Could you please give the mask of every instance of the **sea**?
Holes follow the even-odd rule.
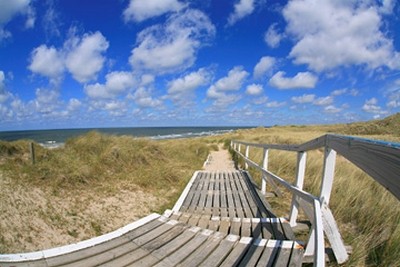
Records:
[[[53,148],[62,147],[65,143],[67,139],[79,136],[87,133],[91,131],[96,131],[105,134],[121,136],[122,135],[128,135],[136,137],[147,137],[154,140],[186,138],[209,136],[218,135],[231,132],[240,129],[247,129],[252,127],[133,127],[131,128],[98,128],[76,129],[63,129],[41,130],[9,131],[0,131],[0,140],[9,141],[14,141],[24,139],[32,140],[47,148]]]

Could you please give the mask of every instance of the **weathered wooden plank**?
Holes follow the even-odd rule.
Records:
[[[175,250],[172,254],[165,258],[164,258],[162,262],[160,262],[160,266],[162,266],[166,264],[170,266],[176,266],[185,259],[194,251],[198,249],[198,247],[202,245],[212,233],[212,231],[208,230],[202,230],[199,232],[183,246],[180,247]]]
[[[153,251],[152,254],[161,260],[171,255],[177,250],[182,247],[186,246],[187,242],[193,238],[201,229],[198,227],[192,227],[184,231],[173,239],[173,240],[169,242],[165,242],[162,246]]]
[[[179,224],[174,224],[172,228],[165,232],[161,234],[155,239],[142,245],[142,248],[151,251],[155,250],[163,246],[178,236],[184,231],[188,228],[188,226],[184,224],[178,223]]]
[[[259,218],[252,218],[251,221],[251,236],[254,238],[262,238],[262,226],[261,219]]]
[[[254,217],[257,213],[257,208],[250,194],[249,189],[247,184],[244,180],[243,177],[240,172],[235,172],[234,174],[237,178],[238,183],[240,186],[242,194],[240,194],[242,205],[245,212],[245,217],[250,218]]]
[[[245,266],[247,267],[256,266],[260,257],[260,256],[263,252],[266,244],[268,240],[264,239],[254,239],[249,249],[241,261],[239,265],[240,266]]]
[[[290,240],[295,240],[295,236],[292,227],[290,225],[289,221],[288,221],[284,218],[279,218],[280,224],[284,234],[285,238],[285,239]]]
[[[133,251],[123,255],[117,258],[115,258],[110,261],[103,263],[97,266],[107,267],[122,266],[128,266],[136,261],[138,261],[150,253],[146,250],[139,248],[137,248],[137,249]]]
[[[251,237],[251,219],[249,218],[243,218],[242,221],[241,232],[241,236],[247,237]]]
[[[230,219],[227,217],[222,217],[220,222],[220,226],[218,231],[222,232],[223,233],[228,234],[230,227]]]
[[[302,266],[302,262],[304,251],[304,247],[299,244],[296,242],[294,242],[292,250],[292,252],[288,265],[290,267],[298,267]]]
[[[140,236],[136,237],[133,239],[130,240],[139,246],[141,246],[155,239],[164,233],[168,231],[175,226],[175,225],[179,223],[176,221],[169,221],[163,224],[158,227],[152,229],[152,231],[150,231]]]
[[[275,240],[268,240],[268,241],[260,258],[256,266],[262,267],[263,266],[267,266],[269,267],[274,266],[275,262],[275,259],[278,254],[280,247],[281,241]]]
[[[188,184],[186,186],[180,197],[177,202],[173,207],[173,211],[179,211],[179,210],[183,211],[187,210],[191,203],[193,199],[194,193],[197,189],[199,185],[200,180],[200,176],[203,174],[200,172],[195,172]]]
[[[200,220],[199,218],[198,226],[204,229],[207,229],[211,220],[210,215],[201,215]]]
[[[40,267],[47,266],[46,260],[44,259],[38,259],[40,260],[35,260],[23,262],[17,262],[13,263],[5,262],[0,262],[0,266],[3,267]]]
[[[192,214],[190,218],[187,223],[189,225],[193,226],[197,226],[199,222],[200,219],[200,215],[198,214]]]
[[[275,260],[274,266],[279,267],[287,267],[290,260],[292,250],[293,246],[293,241],[281,241],[280,248]]]
[[[224,240],[222,240],[218,247],[216,247],[214,251],[208,256],[208,258],[203,261],[199,266],[206,267],[215,266],[219,266],[225,259],[235,245],[238,241],[239,240],[239,236],[232,235],[228,235]]]
[[[372,177],[397,198],[400,200],[400,145],[398,144],[380,141],[364,139],[356,137],[333,135],[327,135],[327,145],[332,148]]]
[[[109,250],[103,251],[101,253],[94,255],[90,255],[92,256],[76,261],[71,261],[70,263],[61,265],[54,265],[49,263],[48,266],[61,266],[65,267],[84,266],[97,266],[101,264],[106,263],[110,261],[115,258],[117,258],[123,255],[136,250],[138,247],[137,245],[130,242],[128,242]],[[67,255],[65,255],[65,258],[67,258]],[[70,258],[73,259],[73,257]]]
[[[219,229],[220,221],[220,217],[214,216],[213,216],[209,222],[208,229],[215,231],[217,231]]]
[[[221,241],[225,236],[223,233],[218,232],[214,232],[214,233],[210,235],[206,241],[189,255],[181,264],[183,266],[197,266],[207,258],[215,248],[219,245]]]
[[[245,255],[247,251],[251,246],[252,238],[246,237],[242,237],[240,240],[233,249],[220,266],[221,267],[228,267],[235,266],[240,263],[240,262]]]
[[[232,218],[231,221],[230,232],[228,233],[235,235],[240,235],[240,233],[242,221],[240,218]]]

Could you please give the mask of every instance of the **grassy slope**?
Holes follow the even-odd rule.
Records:
[[[0,142],[0,235],[0,253],[6,253],[36,250],[69,243],[88,238],[113,230],[151,212],[162,212],[174,203],[195,170],[200,169],[212,146],[203,141],[194,139],[188,140],[154,141],[129,137],[118,137],[102,135],[94,131],[88,134],[68,141],[63,149],[45,150],[36,144],[37,161],[33,166],[29,158],[29,141]]]

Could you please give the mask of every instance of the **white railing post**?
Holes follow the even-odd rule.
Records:
[[[263,150],[263,166],[262,164],[263,169],[268,170],[268,163],[269,149],[265,148]],[[262,183],[261,190],[262,194],[265,195],[266,195],[266,182],[267,178],[265,174],[263,173]]]
[[[327,205],[329,204],[330,197],[333,183],[335,167],[336,157],[336,151],[328,147],[325,147],[324,161],[323,174],[321,187],[320,196],[320,200],[321,204],[324,203]]]
[[[297,153],[297,170],[295,186],[300,189],[303,190],[305,172],[306,166],[306,159],[307,153],[302,151]],[[292,227],[296,226],[296,222],[298,214],[299,203],[297,199],[297,196],[293,194],[291,206],[291,210],[289,216],[289,220],[290,224]]]
[[[247,158],[249,158],[249,145],[246,145],[245,156]],[[245,161],[245,170],[247,170],[249,166],[248,165],[247,161]]]

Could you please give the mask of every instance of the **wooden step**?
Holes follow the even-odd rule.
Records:
[[[288,240],[279,240],[245,237],[202,228],[194,226],[163,216],[152,214],[127,227],[118,230],[112,233],[75,244],[33,253],[6,255],[0,255],[0,267],[21,266],[150,266],[232,266],[236,265],[247,266],[255,266],[271,264],[278,266],[300,266],[304,250],[297,242]]]
[[[174,212],[171,210],[167,210],[164,214],[166,217],[186,223],[192,226],[197,226],[215,231],[219,231],[228,234],[239,235],[243,237],[249,237],[269,239],[290,240],[294,240],[294,233],[288,221],[284,218],[234,218],[194,214],[183,212]]]

